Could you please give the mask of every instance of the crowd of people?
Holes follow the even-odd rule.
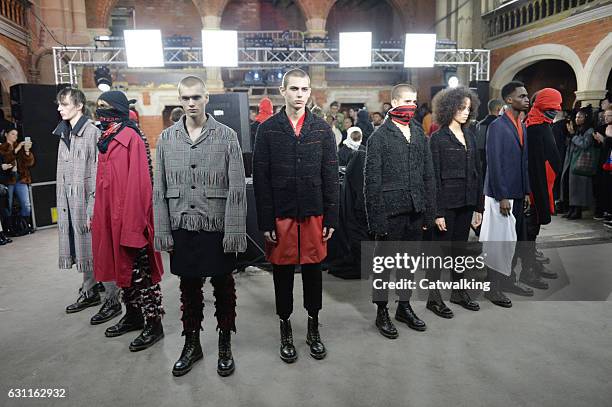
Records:
[[[339,259],[360,276],[361,242],[371,240],[379,247],[398,241],[451,242],[452,255],[459,256],[473,228],[483,241],[530,242],[525,248],[487,262],[487,279],[492,284],[484,296],[495,305],[509,309],[513,303],[504,293],[531,296],[558,275],[544,266],[549,260],[534,247],[539,231],[564,204],[568,207],[568,219],[577,219],[595,196],[595,217],[610,226],[612,182],[612,106],[602,103],[601,122],[592,124],[592,109],[581,109],[564,118],[561,95],[556,89],[545,88],[530,96],[523,83],[512,80],[501,89],[501,99],[488,101],[489,116],[476,123],[479,99],[473,91],[464,87],[443,89],[432,99],[432,107],[417,104],[418,92],[412,84],[395,85],[381,112],[368,113],[364,108],[342,111],[335,101],[325,113],[312,102],[309,74],[297,68],[285,73],[280,90],[285,102],[276,113],[271,101],[264,97],[251,123],[252,169],[258,226],[266,240],[266,258],[272,265],[276,310],[280,326],[280,358],[288,364],[298,360],[291,323],[295,267],[301,271],[307,320],[306,341],[313,359],[324,360],[328,351],[319,332],[319,314],[322,309],[322,265],[334,241],[341,249]],[[104,91],[94,103],[96,125],[87,114],[85,94],[76,88],[65,88],[56,96],[61,120],[53,133],[58,139],[57,197],[60,270],[74,268],[83,274],[78,299],[64,310],[70,314],[103,304],[89,322],[93,325],[105,323],[125,312],[119,321],[105,330],[105,337],[116,337],[134,331],[140,331],[128,347],[133,353],[149,348],[164,337],[161,281],[164,269],[159,252],[170,253],[170,271],[179,278],[184,346],[171,372],[174,376],[186,375],[203,356],[200,340],[204,305],[203,284],[210,279],[214,294],[219,341],[217,373],[225,377],[236,371],[230,338],[236,331],[236,289],[233,276],[238,254],[247,250],[245,164],[236,132],[204,112],[209,97],[205,82],[195,75],[180,80],[177,91],[181,108],[172,112],[173,124],[159,135],[153,167],[150,148],[128,99],[122,91]],[[19,200],[18,218],[26,222],[31,209],[26,192],[34,159],[31,140],[19,141],[17,130],[9,129],[0,150],[3,177],[12,210],[13,195]],[[394,339],[400,335],[388,311],[388,289],[371,295],[376,308],[375,326],[384,337]],[[419,332],[428,327],[410,306],[411,290],[401,290],[394,319]],[[443,319],[455,316],[438,289],[431,289],[426,308]],[[449,301],[472,312],[481,307],[465,288],[453,289]],[[426,278],[437,281],[447,271],[455,282],[466,278],[458,270],[431,269]],[[523,262],[520,273],[515,270],[517,257]]]

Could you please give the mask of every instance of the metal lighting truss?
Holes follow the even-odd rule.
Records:
[[[254,48],[238,48],[238,68],[230,69],[249,69],[266,67],[307,66],[313,65],[338,66],[339,62],[339,50],[334,48],[272,48],[260,47]],[[78,83],[79,72],[77,68],[85,66],[108,66],[127,67],[127,60],[124,48],[111,47],[53,47],[54,65],[56,83],[69,83],[74,85]],[[435,66],[469,66],[470,80],[488,81],[490,68],[490,51],[483,49],[472,49],[438,48],[435,53]],[[168,47],[164,49],[165,67],[186,67],[202,66],[202,48]],[[404,49],[372,49],[372,69],[403,69],[404,61]]]

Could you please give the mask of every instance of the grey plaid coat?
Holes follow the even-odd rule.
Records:
[[[87,220],[93,216],[93,210],[95,193],[97,162],[97,144],[100,132],[90,119],[78,130],[77,134],[73,134],[65,123],[60,123],[53,133],[61,137],[70,137],[70,149],[60,138],[58,151],[56,196],[57,202],[59,238],[59,269],[69,269],[75,264],[79,272],[93,271],[93,262],[91,234],[86,227]]]
[[[207,115],[208,119],[199,138],[193,143],[184,125],[184,118],[162,132],[157,142],[153,200],[154,207],[155,249],[160,251],[172,249],[174,243],[171,230],[183,229],[193,231],[224,232],[223,245],[225,253],[244,252],[247,246],[246,235],[246,189],[244,168],[241,149],[235,131],[216,121],[212,116]]]

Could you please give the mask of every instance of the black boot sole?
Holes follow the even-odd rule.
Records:
[[[321,360],[325,358],[327,354],[326,351],[324,353],[318,354],[311,352],[310,351],[310,356],[315,359],[317,360]],[[307,340],[306,343],[309,346],[312,344]]]
[[[554,279],[558,279],[558,274],[554,273],[546,273],[538,272],[538,275],[542,278],[554,280]]]
[[[534,282],[519,280],[521,283],[533,288],[541,290],[545,290],[549,288],[549,285],[545,283],[543,284],[539,284]]]
[[[281,360],[286,363],[291,364],[297,361],[298,357],[297,353],[296,356],[294,358],[290,358],[284,357],[281,355],[280,356]]]
[[[475,312],[480,310],[480,306],[475,307],[471,307],[469,306],[465,303],[461,301],[457,301],[452,299],[450,299],[450,302],[454,304],[456,304],[467,310],[473,311]]]
[[[84,307],[72,310],[65,309],[67,310],[64,311],[68,314],[70,314],[80,312],[88,308],[102,304],[101,303],[101,299],[99,299],[99,300],[88,305]]]
[[[505,308],[510,308],[512,307],[512,303],[511,302],[509,303],[492,300],[490,299],[485,296],[485,298],[495,305]]]
[[[163,333],[157,337],[151,342],[145,345],[139,346],[133,346],[131,343],[129,346],[129,350],[132,352],[136,352],[141,351],[147,349],[155,344],[163,338],[164,338],[165,334]]]
[[[172,372],[173,376],[178,377],[184,376],[185,375],[191,371],[194,366],[196,362],[203,359],[203,352],[196,357],[188,367],[182,370],[176,370],[173,368]]]
[[[122,310],[120,309],[117,311],[110,315],[105,318],[100,320],[94,321],[90,319],[90,324],[93,325],[98,325],[109,321],[117,316],[122,314]]]
[[[379,327],[376,325],[375,325],[380,334],[385,337],[389,339],[394,339],[398,338],[399,334],[398,332],[394,334],[390,334],[385,332]]]
[[[121,336],[127,333],[144,329],[144,323],[143,325],[135,326],[129,329],[123,331],[110,333],[107,331],[105,331],[105,336],[110,338],[115,337]]]
[[[219,376],[223,377],[227,377],[233,374],[235,370],[235,363],[232,368],[233,369],[227,370],[221,370],[217,369],[217,372]]]
[[[400,322],[406,323],[408,326],[410,328],[417,331],[422,332],[426,331],[427,326],[416,326],[412,324],[406,319],[403,318],[396,315],[395,314],[395,319]]]
[[[440,312],[434,308],[432,307],[427,306],[425,307],[436,315],[442,318],[447,319],[451,319],[454,317],[454,313],[446,314]]]

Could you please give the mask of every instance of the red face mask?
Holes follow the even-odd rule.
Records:
[[[395,121],[405,126],[409,125],[411,120],[414,116],[417,108],[415,105],[401,105],[403,106],[398,106],[388,111],[387,114]]]

